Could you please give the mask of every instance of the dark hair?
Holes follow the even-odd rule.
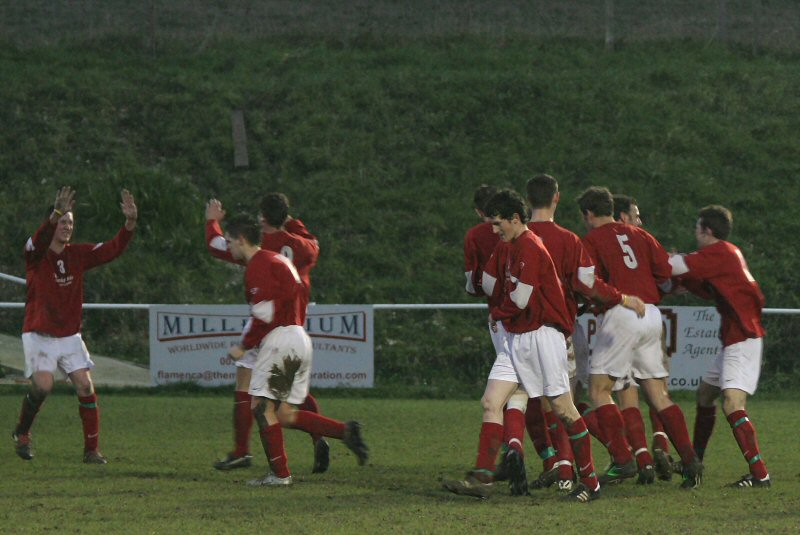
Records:
[[[257,220],[253,216],[241,213],[224,219],[225,229],[228,235],[234,239],[243,238],[252,245],[260,245],[262,230],[260,225]]]
[[[288,198],[283,193],[271,192],[264,195],[260,203],[260,212],[265,221],[272,227],[282,227],[288,216],[290,207]]]
[[[488,201],[499,191],[497,187],[483,184],[474,191],[473,200],[474,207],[480,211],[485,213],[485,208]]]
[[[503,219],[509,220],[513,219],[514,214],[518,214],[521,222],[524,223],[528,221],[529,217],[525,201],[521,195],[513,190],[509,189],[502,189],[487,202],[485,212],[488,217],[494,217],[498,216]]]
[[[621,213],[624,212],[630,214],[631,206],[638,206],[638,203],[635,198],[626,195],[616,194],[613,197],[613,216],[616,221],[621,221]]]
[[[726,208],[720,205],[710,205],[701,209],[699,213],[699,222],[701,227],[709,229],[715,238],[722,240],[726,240],[730,234],[732,229],[733,221],[732,213]]]
[[[551,204],[555,195],[558,191],[558,182],[552,176],[545,174],[539,174],[530,179],[526,184],[527,198],[528,202],[533,209],[544,208],[548,208]]]
[[[577,202],[582,213],[586,215],[589,210],[597,217],[610,216],[613,214],[613,210],[614,204],[611,192],[606,188],[593,186],[584,191],[578,198]]]

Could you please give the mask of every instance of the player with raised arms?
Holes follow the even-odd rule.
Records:
[[[33,458],[30,430],[36,416],[53,387],[55,370],[60,368],[70,379],[77,393],[84,437],[83,462],[89,464],[107,464],[107,458],[99,452],[100,412],[90,370],[95,366],[81,337],[84,272],[112,261],[125,251],[137,225],[138,213],[134,198],[128,190],[122,190],[120,207],[125,218],[124,224],[113,239],[107,242],[72,244],[74,220],[75,191],[68,186],[58,190],[53,207],[47,218],[25,245],[27,294],[22,339],[25,358],[25,376],[31,379],[31,387],[23,402],[18,422],[12,434],[17,455],[26,461]]]

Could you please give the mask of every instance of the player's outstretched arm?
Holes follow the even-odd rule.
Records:
[[[138,210],[132,194],[127,189],[123,189],[121,193],[121,204],[120,202],[121,209],[126,219],[125,224],[126,230],[133,231],[136,227],[138,216]]]
[[[75,190],[67,186],[68,187],[63,187],[58,191],[53,205],[54,207],[53,211],[50,216],[50,221],[52,224],[56,224],[59,218],[64,215],[64,214],[73,210],[75,201],[74,199],[75,195]]]
[[[222,221],[224,218],[226,213],[222,206],[220,201],[212,198],[207,202],[206,206],[205,215],[205,219],[208,220]]]

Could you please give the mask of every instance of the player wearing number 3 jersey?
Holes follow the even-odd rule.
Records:
[[[125,224],[111,241],[87,244],[71,244],[73,225],[74,190],[66,186],[58,192],[50,215],[25,245],[27,295],[22,339],[25,358],[25,375],[31,379],[31,387],[23,403],[18,423],[13,433],[17,455],[26,460],[32,459],[30,428],[42,404],[52,390],[56,368],[68,375],[76,390],[84,434],[84,462],[90,464],[106,464],[107,460],[98,450],[100,424],[100,415],[90,371],[94,365],[81,336],[84,273],[88,270],[112,261],[125,251],[136,227],[138,214],[133,196],[126,190],[122,191],[120,206],[125,217]]]
[[[588,231],[583,240],[587,250],[594,260],[599,276],[623,293],[637,295],[647,304],[644,317],[639,317],[631,311],[618,305],[607,309],[600,324],[590,366],[590,395],[599,422],[604,431],[614,463],[601,478],[601,483],[633,477],[638,471],[624,432],[623,418],[611,395],[616,379],[627,376],[630,371],[644,389],[663,422],[668,435],[680,454],[684,469],[683,488],[694,488],[700,485],[703,468],[693,449],[682,410],[670,398],[661,379],[669,375],[663,360],[661,314],[656,305],[660,301],[659,284],[668,284],[671,273],[668,254],[657,240],[643,229],[614,221],[612,195],[607,188],[590,187],[577,200]]]

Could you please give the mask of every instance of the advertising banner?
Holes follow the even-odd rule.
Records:
[[[662,320],[665,336],[665,347],[670,368],[669,389],[674,390],[694,390],[699,386],[700,380],[716,357],[723,350],[719,336],[720,318],[714,307],[661,307]],[[592,314],[584,314],[577,319],[587,335],[590,349],[594,347],[598,325],[600,320]]]
[[[214,386],[235,383],[235,365],[227,356],[228,348],[237,343],[249,316],[249,308],[245,305],[159,305],[151,307],[149,313],[151,382],[156,385],[178,382],[191,382],[204,386]],[[374,347],[373,308],[367,305],[309,305],[305,327],[311,338],[313,346],[312,387],[372,387],[374,382]]]

